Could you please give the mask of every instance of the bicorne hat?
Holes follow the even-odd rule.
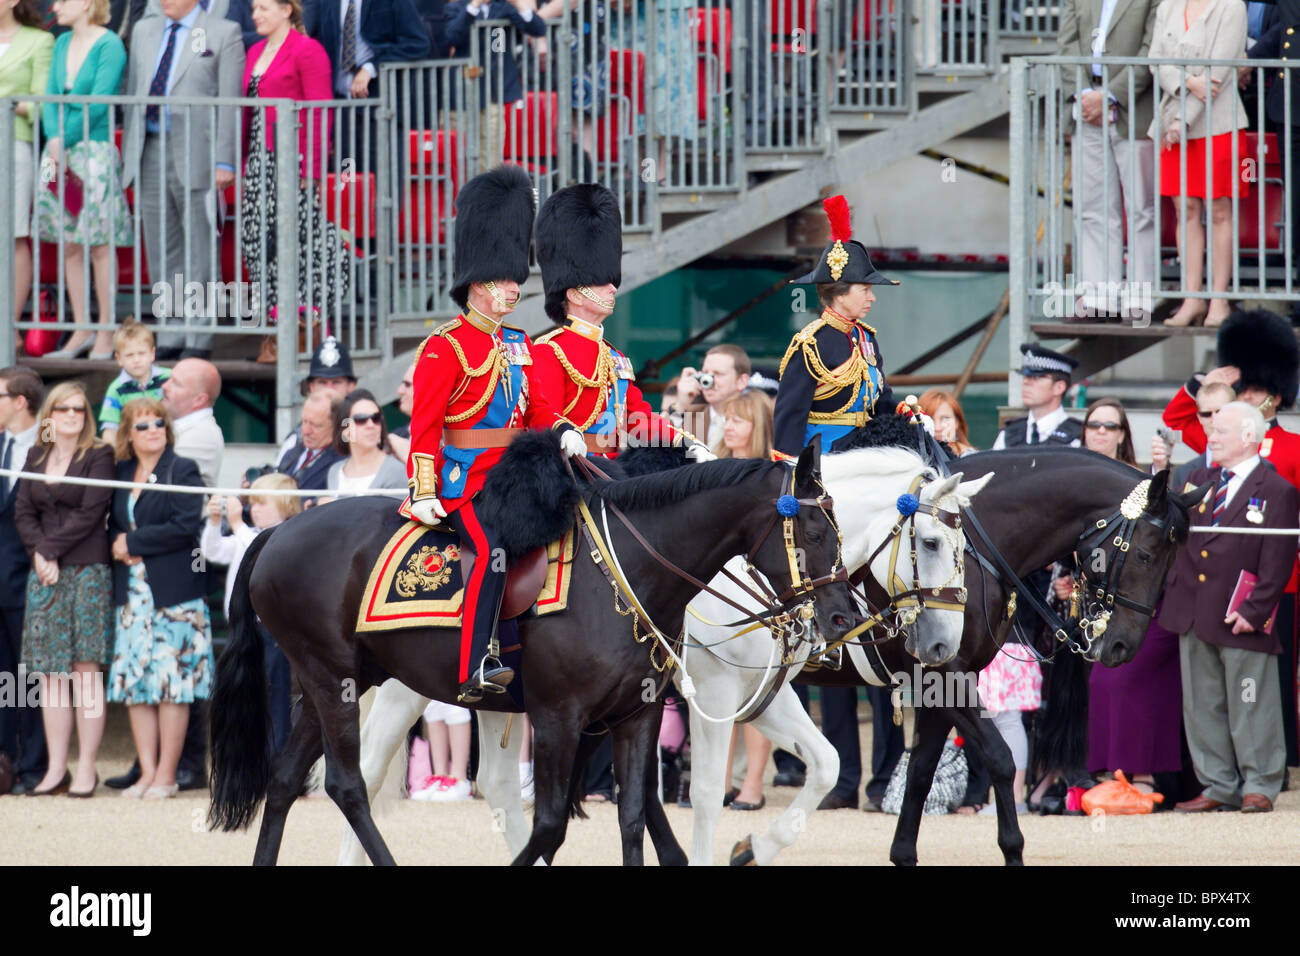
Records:
[[[621,214],[617,200],[610,190],[599,184],[583,183],[562,188],[551,195],[542,205],[538,213],[535,228],[536,250],[545,292],[545,309],[549,317],[557,323],[563,322],[567,310],[566,294],[569,289],[583,286],[620,285],[622,251]]]
[[[844,196],[838,195],[824,199],[823,205],[830,223],[831,243],[823,251],[814,269],[807,274],[791,281],[798,284],[822,284],[839,282],[887,285],[899,285],[899,281],[886,278],[875,269],[865,247],[859,242],[851,238],[851,216],[849,206]]]
[[[529,253],[535,210],[534,190],[529,176],[519,166],[503,165],[476,176],[464,184],[456,198],[456,216],[454,228],[455,270],[450,296],[462,308],[466,307],[469,286],[474,283],[510,279],[523,284],[529,275]]]
[[[1263,309],[1233,312],[1223,324],[1218,335],[1218,358],[1220,366],[1234,366],[1240,370],[1240,378],[1236,385],[1238,391],[1251,387],[1263,388],[1268,394],[1281,395],[1280,408],[1289,408],[1295,403],[1300,385],[1300,346],[1289,320]]]

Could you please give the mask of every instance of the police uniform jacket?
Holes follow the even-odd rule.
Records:
[[[1296,536],[1193,533],[1179,553],[1167,578],[1159,624],[1182,635],[1192,630],[1200,640],[1219,646],[1280,654],[1279,636],[1261,630],[1283,595],[1296,556]],[[1260,460],[1229,500],[1220,527],[1294,528],[1300,511],[1300,493],[1267,462]],[[1231,626],[1223,622],[1242,570],[1255,574],[1258,580],[1252,594],[1237,610],[1258,630],[1234,635]],[[1211,526],[1214,492],[1212,488],[1203,504],[1191,509],[1192,526]],[[1188,480],[1190,488],[1219,480],[1220,469],[1195,469]],[[1262,521],[1257,524],[1246,520],[1252,498],[1262,505]]]
[[[1276,7],[1277,15],[1272,24],[1260,37],[1258,41],[1248,52],[1249,59],[1300,59],[1300,0],[1277,0]],[[1284,123],[1286,115],[1286,70],[1265,71],[1268,83],[1265,105],[1267,117],[1275,123]],[[1290,71],[1291,100],[1293,113],[1300,112],[1300,68],[1294,68]]]

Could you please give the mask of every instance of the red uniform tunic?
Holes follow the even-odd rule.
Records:
[[[683,435],[653,410],[635,383],[631,362],[622,352],[590,333],[581,325],[575,324],[547,334],[537,341],[534,356],[534,379],[553,407],[584,434],[611,436],[611,450],[602,456],[609,457],[617,453],[616,437],[625,432],[643,443],[658,446],[681,444]]]
[[[418,349],[414,378],[414,405],[411,423],[411,451],[408,464],[412,501],[437,496],[449,514],[481,490],[487,471],[501,458],[505,448],[463,449],[444,442],[444,429],[500,428],[511,427],[547,428],[566,423],[547,400],[547,391],[535,382],[536,373],[530,339],[522,330],[503,325],[493,333],[489,323],[470,311],[438,327]]]
[[[1278,473],[1296,488],[1300,490],[1300,435],[1286,430],[1275,420],[1273,426],[1267,431],[1259,449],[1260,457],[1269,461]],[[1203,454],[1207,447],[1207,436],[1198,416],[1195,398],[1184,385],[1165,408],[1162,419],[1169,427],[1181,430],[1181,441],[1194,451]],[[1300,563],[1293,570],[1285,592],[1295,593],[1300,575]]]

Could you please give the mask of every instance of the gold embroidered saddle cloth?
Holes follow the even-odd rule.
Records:
[[[462,548],[457,534],[451,528],[431,527],[415,521],[407,521],[392,535],[384,547],[368,579],[356,626],[357,633],[419,627],[460,628],[463,586],[476,557],[472,550]],[[510,564],[500,616],[504,621],[534,608],[542,616],[566,609],[571,577],[576,528],[571,527],[563,539],[531,552]]]

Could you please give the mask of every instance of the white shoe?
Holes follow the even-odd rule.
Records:
[[[443,777],[433,787],[429,788],[428,795],[422,798],[432,802],[460,802],[472,800],[469,780],[447,777]]]
[[[438,786],[445,778],[438,776],[430,776],[425,779],[423,784],[419,789],[411,791],[409,796],[411,800],[426,801],[431,801]]]

